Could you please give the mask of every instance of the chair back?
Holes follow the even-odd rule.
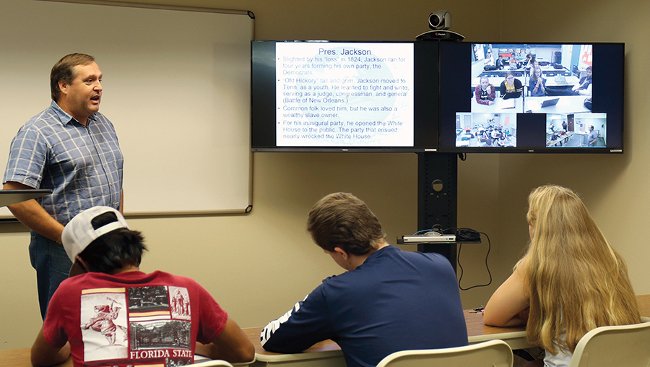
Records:
[[[208,360],[210,361],[205,361],[189,365],[188,367],[232,367],[234,366],[230,363],[224,360]]]
[[[590,331],[581,338],[577,345],[570,363],[569,367],[596,367],[603,366],[650,367],[650,322],[637,324],[616,326],[605,326],[596,328]]]
[[[416,350],[399,351],[386,356],[376,367],[486,367],[513,367],[513,354],[511,349],[508,344],[501,340],[492,340],[484,342],[460,347],[438,349]]]

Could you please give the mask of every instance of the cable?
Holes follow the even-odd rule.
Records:
[[[435,224],[429,229],[425,229],[419,230],[414,233],[414,235],[417,235],[430,232],[436,232],[440,234],[454,233],[452,232],[446,232],[446,230],[444,230],[440,224]]]
[[[487,240],[488,246],[487,252],[485,258],[485,264],[489,277],[488,283],[482,284],[478,284],[465,288],[463,288],[461,284],[463,275],[464,274],[464,270],[461,263],[461,259],[462,243],[460,243],[458,247],[457,260],[458,265],[460,272],[458,283],[460,290],[469,290],[474,288],[487,286],[492,283],[492,276],[489,268],[488,259],[491,249],[491,242],[489,236],[483,232],[479,232],[479,234],[485,236]]]
[[[490,270],[488,261],[491,250],[491,241],[489,237],[486,233],[477,231],[470,228],[444,228],[439,224],[435,224],[431,228],[417,231],[416,234],[426,233],[432,231],[442,234],[455,234],[458,245],[457,258],[457,263],[460,270],[460,273],[458,281],[459,290],[469,290],[474,288],[483,287],[490,285],[493,279]],[[481,240],[481,235],[485,236],[488,246],[484,261],[489,278],[488,283],[473,285],[465,288],[461,285],[464,272],[461,261],[462,246],[465,241],[470,241],[472,242]]]

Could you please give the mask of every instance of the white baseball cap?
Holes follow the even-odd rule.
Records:
[[[128,226],[122,214],[114,208],[103,206],[97,206],[85,210],[75,216],[64,228],[62,235],[62,244],[70,260],[74,263],[77,255],[85,249],[88,245],[101,236],[117,229],[124,228],[128,229]],[[91,223],[93,219],[100,215],[109,212],[114,213],[118,221],[109,223],[95,229]]]

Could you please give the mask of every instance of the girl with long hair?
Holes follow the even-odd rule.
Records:
[[[497,289],[488,302],[484,311],[484,322],[489,325],[502,326],[526,325],[527,338],[530,343],[545,349],[544,366],[567,366],[578,342],[585,333],[599,326],[632,324],[641,322],[635,295],[623,260],[609,244],[590,215],[582,200],[570,189],[554,185],[544,185],[533,190],[528,199],[529,206],[527,217],[531,242],[525,255],[516,265],[512,275]]]

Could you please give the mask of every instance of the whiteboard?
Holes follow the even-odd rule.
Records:
[[[19,128],[32,116],[50,105],[49,73],[53,65],[65,54],[79,52],[93,54],[103,73],[103,95],[100,111],[114,123],[125,159],[124,172],[124,209],[126,214],[137,215],[249,212],[251,206],[250,97],[250,42],[253,37],[254,18],[247,11],[209,12],[178,8],[168,9],[25,0],[2,0],[0,6],[0,96],[3,106],[2,128],[0,132],[0,168],[4,174],[11,140]],[[3,207],[4,215],[11,214]]]

